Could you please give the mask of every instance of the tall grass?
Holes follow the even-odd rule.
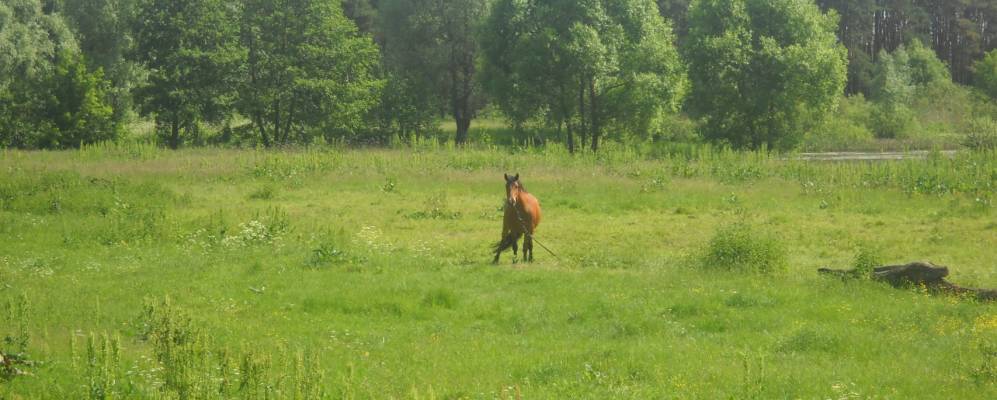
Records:
[[[474,145],[459,149],[405,144],[399,149],[348,149],[321,146],[273,151],[222,149],[160,150],[138,157],[112,151],[83,157],[79,152],[4,152],[0,158],[0,294],[1,353],[31,356],[0,387],[0,398],[690,398],[990,397],[994,392],[996,323],[992,305],[898,290],[863,280],[840,281],[820,278],[814,271],[819,266],[868,268],[876,264],[922,258],[952,267],[952,281],[969,286],[994,286],[992,213],[997,155],[989,150],[883,162],[814,162],[768,151],[738,152],[706,145],[608,144],[602,151],[571,154],[557,145],[509,147]],[[533,264],[489,264],[488,246],[501,234],[501,172],[521,172],[526,186],[541,199],[545,216],[537,235],[558,257],[539,251]],[[685,254],[693,254],[701,268],[685,268]]]

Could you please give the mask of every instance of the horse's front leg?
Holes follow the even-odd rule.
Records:
[[[513,236],[512,239],[513,259],[513,263],[517,263],[518,255],[518,245],[519,237],[517,236]],[[524,253],[525,251],[525,241],[524,243]]]

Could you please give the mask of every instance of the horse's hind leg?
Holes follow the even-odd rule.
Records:
[[[493,260],[493,263],[497,264],[501,253],[510,247],[514,248],[513,249],[514,255],[513,261],[515,264],[518,250],[518,244],[517,244],[519,237],[518,235],[511,233],[502,238],[502,239],[496,247],[495,252],[495,256]]]
[[[533,262],[533,242],[532,235],[528,234],[525,237],[523,245],[524,253],[524,259],[528,262]]]

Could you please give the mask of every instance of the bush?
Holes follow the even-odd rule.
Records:
[[[0,311],[0,383],[18,376],[28,374],[22,368],[33,365],[26,355],[30,338],[27,324],[30,314],[27,297],[22,294],[15,300],[9,300],[2,304]]]
[[[971,121],[967,130],[964,141],[964,145],[969,148],[979,150],[992,150],[997,149],[997,122],[989,118],[978,118]]]
[[[700,139],[696,127],[696,123],[686,116],[682,114],[668,114],[662,116],[655,121],[651,138],[655,141],[686,142],[695,142]]]
[[[917,130],[918,124],[914,117],[914,112],[907,106],[902,104],[888,103],[884,103],[874,107],[870,120],[870,126],[876,137],[886,139],[896,139],[909,137],[912,132]]]
[[[878,104],[872,114],[870,127],[878,138],[891,139],[911,137],[922,129],[916,116],[924,113],[925,109],[930,110],[943,109],[954,104],[958,107],[960,99],[946,67],[931,50],[916,40],[912,40],[908,45],[899,47],[891,53],[881,50],[875,71],[872,91],[874,99]],[[955,117],[953,112],[941,112],[931,116],[935,120],[942,119],[942,124]],[[916,113],[912,107],[918,105],[918,99],[930,98],[932,102],[926,106],[921,104]],[[937,96],[948,100],[939,106]]]
[[[965,87],[949,83],[939,82],[918,89],[911,108],[916,116],[922,130],[924,134],[936,136],[956,133],[962,127],[966,126],[970,119],[976,114],[974,99],[971,92]]]
[[[853,266],[855,273],[855,275],[861,278],[871,278],[874,268],[883,265],[882,256],[880,253],[879,249],[864,244],[859,246],[853,262]]]
[[[858,95],[845,97],[841,100],[839,109],[835,116],[831,117],[819,128],[805,135],[803,146],[805,150],[814,151],[841,150],[873,141],[874,135],[869,126],[873,109],[872,105],[859,93]]]
[[[997,99],[997,49],[987,53],[985,57],[974,64],[974,82],[978,88],[992,99]]]
[[[705,269],[741,272],[764,273],[774,273],[785,269],[787,265],[787,253],[781,241],[775,236],[762,232],[746,223],[741,222],[719,228],[702,253],[699,257],[699,264]]]

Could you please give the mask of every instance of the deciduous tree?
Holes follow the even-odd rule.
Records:
[[[974,66],[975,83],[977,87],[992,99],[997,100],[997,50],[993,50],[986,55],[983,59],[977,62]]]
[[[540,118],[568,128],[567,142],[570,150],[574,148],[573,133],[576,129],[583,138],[588,137],[591,149],[596,151],[606,128],[621,135],[648,133],[652,122],[663,114],[675,111],[686,90],[685,72],[673,43],[674,39],[670,28],[661,17],[654,2],[642,0],[609,1],[597,0],[582,1],[554,0],[525,3],[505,0],[496,2],[485,31],[487,84],[492,95],[507,114],[521,123],[533,118]]]
[[[691,111],[705,122],[702,128],[705,137],[740,147],[756,148],[764,145],[782,148],[792,147],[804,133],[818,126],[835,107],[844,87],[846,74],[846,52],[835,36],[837,17],[833,14],[824,14],[809,0],[695,0],[690,9],[690,32],[684,49],[690,66],[692,89],[689,106]]]
[[[133,57],[149,71],[148,82],[135,90],[142,114],[155,117],[158,133],[171,148],[177,148],[183,143],[183,136],[198,136],[200,122],[219,122],[230,114],[233,97],[236,67],[241,51],[237,45],[236,26],[233,19],[233,3],[222,0],[141,0],[134,30],[136,45]]]
[[[355,25],[345,17],[338,0],[244,0],[240,21],[241,42],[246,51],[239,87],[239,111],[250,119],[264,145],[307,143],[318,137],[329,139],[352,136],[363,130],[363,118],[377,102],[382,82],[373,75],[379,60],[378,50],[369,37],[359,34]]]
[[[126,56],[133,50],[134,42],[132,31],[137,2],[133,0],[69,0],[59,9],[75,32],[81,51],[85,58],[88,69],[92,71],[101,70],[106,80],[111,82],[106,94],[107,100],[113,107],[116,121],[122,121],[133,107],[132,95],[131,91],[139,84],[143,77],[143,71],[137,63]]]
[[[423,112],[409,115],[425,118],[430,117],[436,112],[444,110],[452,116],[456,124],[455,142],[459,144],[466,142],[471,121],[484,103],[478,87],[478,59],[479,47],[477,31],[487,9],[487,0],[384,0],[380,4],[385,62],[393,78],[402,81],[391,86],[396,90],[412,90],[416,92],[404,92],[403,98],[413,103],[412,107]]]
[[[114,138],[117,128],[111,119],[110,108],[104,101],[106,86],[100,73],[88,71],[72,33],[60,15],[43,11],[42,3],[37,0],[10,0],[0,4],[0,147],[47,148],[65,148]]]

